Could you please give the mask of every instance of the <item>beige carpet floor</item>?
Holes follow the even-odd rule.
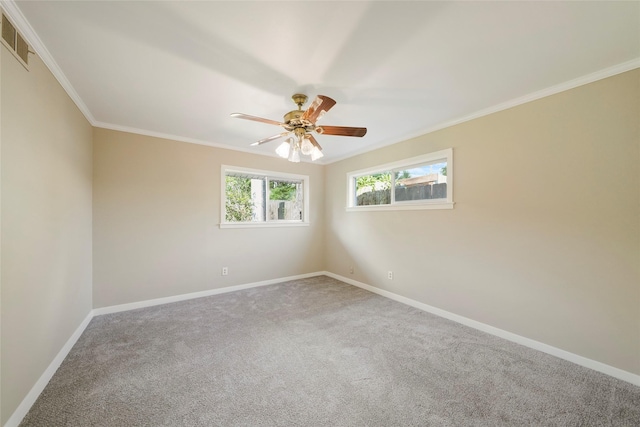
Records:
[[[640,388],[599,373],[421,311],[323,276],[176,303],[102,316],[94,318],[21,424],[25,426],[640,426]]]

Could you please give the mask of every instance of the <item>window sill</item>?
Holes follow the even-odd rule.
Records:
[[[454,205],[454,202],[442,202],[440,203],[432,203],[410,204],[381,205],[372,205],[352,207],[347,207],[346,210],[348,212],[367,211],[385,211],[408,210],[419,210],[442,209],[453,209]]]
[[[262,222],[258,223],[220,223],[218,227],[223,228],[264,228],[295,227],[299,227],[310,226],[309,222]]]

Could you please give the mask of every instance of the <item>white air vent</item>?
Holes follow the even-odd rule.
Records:
[[[15,51],[15,40],[17,32],[14,27],[3,13],[2,18],[2,37],[3,41],[5,41],[9,48]]]
[[[14,26],[3,13],[1,22],[2,28],[2,42],[14,55],[24,67],[28,70],[28,54],[30,50],[28,44],[23,37],[19,34]]]
[[[20,34],[21,33],[17,33],[16,38],[16,52],[19,58],[23,60],[26,64],[28,64],[28,60],[29,46],[27,43]]]

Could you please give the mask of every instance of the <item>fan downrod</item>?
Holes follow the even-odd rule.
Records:
[[[297,127],[305,126],[300,119],[305,111],[302,109],[302,105],[305,104],[308,98],[305,94],[293,94],[292,98],[293,102],[297,104],[298,108],[297,110],[293,110],[285,114],[283,118],[285,124],[289,125],[292,129],[286,128],[286,129],[290,130]]]
[[[303,104],[304,105],[305,104],[308,98],[306,95],[302,94],[294,94],[292,97],[293,102],[297,105],[299,110],[301,110]]]

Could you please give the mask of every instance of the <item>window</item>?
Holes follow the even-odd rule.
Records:
[[[222,197],[221,228],[242,227],[291,226],[308,225],[309,198],[308,196],[309,180],[308,176],[288,174],[222,165]]]
[[[453,157],[452,148],[364,170],[347,173],[347,211],[372,210],[444,209],[453,209]]]

